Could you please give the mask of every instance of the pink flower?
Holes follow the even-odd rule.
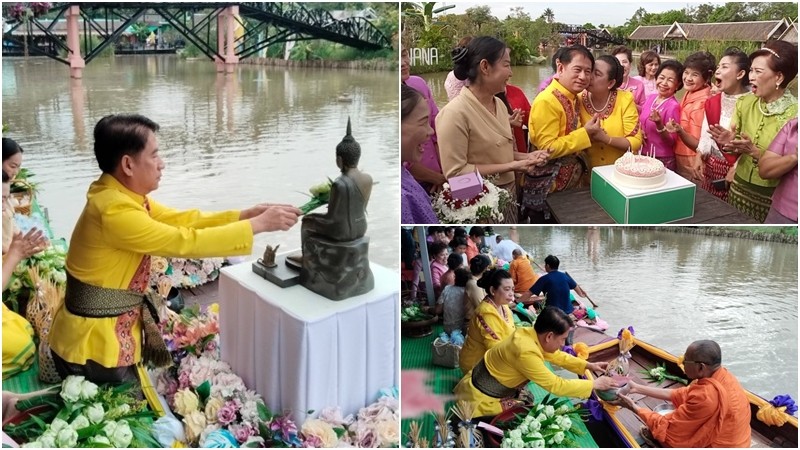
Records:
[[[182,389],[186,388],[190,386],[190,376],[189,372],[183,371],[179,373],[178,380],[178,389]]]
[[[229,427],[229,430],[234,436],[239,443],[244,443],[250,436],[254,436],[256,434],[254,429],[251,426],[243,424],[234,424]]]
[[[204,349],[205,352],[215,352],[217,349],[217,342],[214,340],[210,340],[206,345]]]
[[[372,427],[363,426],[359,427],[356,433],[356,446],[360,448],[373,448],[377,447],[378,443],[378,437],[374,431]]]
[[[304,444],[303,442],[303,447],[308,448],[322,448],[323,442],[322,444],[322,440],[318,437],[312,435],[305,439]]]
[[[220,424],[227,425],[233,422],[236,418],[236,408],[233,402],[228,401],[222,408],[220,408],[217,414],[217,418]]]

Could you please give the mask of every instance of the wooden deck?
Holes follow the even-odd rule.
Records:
[[[770,427],[759,421],[756,417],[759,405],[765,401],[754,395],[750,394],[752,422],[751,447],[772,447],[797,448],[797,428],[796,421],[792,424],[788,422],[783,427]],[[639,383],[661,388],[674,389],[684,387],[682,383],[666,380],[663,384],[659,385],[644,379],[641,371],[653,368],[658,363],[664,363],[669,373],[680,376],[685,376],[680,368],[673,362],[651,352],[645,345],[636,345],[631,351],[629,374]],[[637,414],[627,409],[622,408],[614,414],[619,423],[642,448],[647,446],[639,431],[644,424]],[[594,362],[614,360],[619,354],[618,345],[611,345],[610,347],[592,352],[588,361]],[[629,396],[640,405],[652,409],[664,401],[651,398],[638,394],[633,394]],[[576,333],[574,340],[586,342],[591,348],[598,337],[579,330],[581,334]],[[600,343],[617,340],[607,336]],[[596,377],[602,373],[592,373]]]
[[[563,224],[612,224],[616,223],[602,208],[596,201],[591,198],[590,188],[586,187],[552,194],[548,196],[547,202],[557,222]],[[674,222],[678,224],[759,224],[755,220],[740,212],[730,205],[698,187],[696,191],[694,217]]]

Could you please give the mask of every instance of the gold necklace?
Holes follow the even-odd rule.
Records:
[[[505,309],[504,309],[496,304],[491,297],[487,297],[487,299],[497,310],[498,308],[500,313],[501,313],[504,320],[507,320]]]
[[[763,110],[761,104],[763,100],[766,107],[768,105],[766,101],[761,98],[758,99],[757,104],[759,110],[763,116],[768,117],[773,116],[779,114],[779,112],[770,113]]]
[[[595,113],[602,113],[607,107],[609,103],[611,97],[611,93],[610,91],[608,95],[606,101],[604,105],[601,109],[598,110],[593,103],[592,94],[588,91],[590,104],[591,107]]]

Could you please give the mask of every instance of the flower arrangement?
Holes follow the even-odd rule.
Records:
[[[141,447],[159,447],[158,442],[151,436],[148,427],[155,414],[147,410],[147,401],[137,401],[134,396],[134,385],[130,383],[112,387],[108,386],[99,386],[86,380],[81,376],[68,376],[63,382],[59,392],[49,392],[40,396],[18,402],[16,406],[19,410],[26,411],[45,406],[51,407],[46,412],[35,415],[16,425],[8,425],[3,428],[13,438],[28,440],[22,447],[37,448],[114,447],[118,448]]]
[[[460,223],[464,224],[475,223],[501,223],[504,217],[502,211],[510,205],[511,199],[509,193],[505,189],[499,188],[487,180],[483,180],[482,192],[470,200],[457,199],[453,197],[449,183],[444,183],[442,189],[433,200],[433,208],[442,223]]]
[[[35,285],[29,269],[37,268],[40,281],[48,281],[57,287],[66,287],[66,271],[65,267],[66,249],[51,244],[47,249],[20,262],[14,270],[8,284],[8,291],[3,300],[10,305],[11,309],[18,313],[20,300],[28,297],[40,287]],[[17,214],[15,220],[18,230],[25,233],[32,228],[45,229],[41,223],[30,217]]]
[[[548,395],[542,402],[531,408],[525,416],[516,416],[514,420],[505,424],[506,429],[501,446],[503,448],[558,448],[577,447],[574,437],[583,436],[583,432],[577,428],[576,423],[582,421],[582,415],[586,415],[585,410],[579,405],[572,405],[569,399],[559,399]],[[514,428],[507,429],[510,424]]]
[[[167,310],[166,316],[160,324],[163,338],[167,344],[168,350],[173,353],[173,359],[178,363],[188,354],[198,356],[202,354],[218,356],[219,344],[219,306],[215,303],[206,308],[202,308],[196,304],[182,309],[180,313],[176,313],[171,310]]]
[[[660,385],[667,379],[678,382],[688,386],[689,381],[681,377],[670,374],[665,367],[664,363],[658,363],[655,367],[646,370],[642,370],[641,372],[647,380],[654,382]]]
[[[610,362],[607,369],[606,374],[610,376],[620,376],[624,377],[628,375],[629,368],[630,350],[635,346],[634,337],[634,330],[632,326],[630,326],[625,329],[621,329],[618,333],[619,344],[619,349],[620,353],[618,357]]]
[[[406,322],[425,321],[433,318],[434,317],[422,311],[418,305],[413,305],[402,309],[401,314],[401,321]]]
[[[202,285],[217,279],[219,275],[219,271],[224,262],[223,258],[186,259],[177,258],[151,257],[151,265],[150,284],[155,287],[163,277],[167,277],[171,282],[173,287],[180,289],[185,288],[190,288]]]
[[[311,194],[311,198],[308,202],[301,206],[299,208],[304,215],[328,203],[330,198],[330,192],[333,181],[328,177],[327,181],[311,187],[309,190]]]

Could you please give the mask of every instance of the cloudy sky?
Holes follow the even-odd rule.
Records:
[[[539,17],[548,6],[554,13],[556,22],[571,24],[582,24],[590,22],[596,25],[602,24],[614,26],[623,25],[635,12],[640,6],[645,8],[646,12],[655,13],[687,7],[698,7],[702,2],[671,2],[629,1],[617,2],[599,1],[595,2],[591,1],[576,2],[570,1],[555,2],[551,1],[524,1],[518,2],[496,2],[492,1],[478,2],[440,2],[435,6],[455,5],[456,7],[443,13],[463,14],[470,7],[489,5],[493,14],[501,20],[506,18],[514,7],[521,6],[534,19]],[[724,2],[707,2],[716,5],[724,4]]]

